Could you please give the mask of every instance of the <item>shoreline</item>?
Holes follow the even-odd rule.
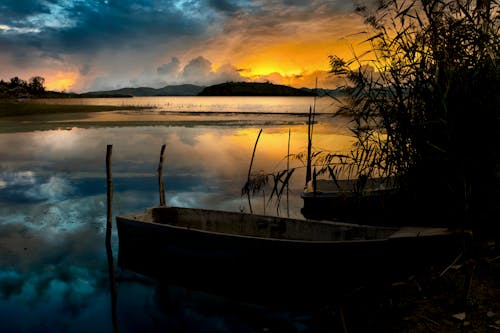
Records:
[[[58,104],[52,104],[37,102],[30,100],[28,101],[0,100],[0,118],[24,116],[29,115],[40,115],[63,114],[86,113],[101,112],[116,111],[131,110],[129,111],[150,109],[155,108],[148,106],[135,106],[131,105],[125,106],[101,105],[80,105]]]

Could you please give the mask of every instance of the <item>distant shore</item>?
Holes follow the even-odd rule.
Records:
[[[14,99],[4,99],[0,101],[0,117],[11,117],[31,115],[60,114],[102,112],[110,111],[129,110],[137,110],[150,109],[153,107],[137,106],[127,106],[99,105],[77,105],[57,104],[41,103],[35,99],[23,101],[19,101]]]

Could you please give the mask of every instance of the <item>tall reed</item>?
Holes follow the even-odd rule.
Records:
[[[414,211],[430,218],[448,219],[448,224],[456,221],[486,223],[498,212],[500,156],[500,111],[499,98],[500,25],[498,1],[474,0],[381,0],[377,8],[361,7],[356,8],[372,29],[372,36],[365,41],[371,45],[370,51],[346,61],[336,56],[330,57],[331,72],[347,78],[345,89],[350,98],[341,111],[352,116],[352,131],[357,140],[353,159],[359,174],[368,174],[376,171],[385,176],[396,176],[399,184]]]

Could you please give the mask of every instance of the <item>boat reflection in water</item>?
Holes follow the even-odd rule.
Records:
[[[119,254],[118,263],[121,268],[164,279],[192,288],[227,295],[242,297],[249,300],[288,302],[293,300],[319,302],[326,302],[354,288],[406,277],[427,266],[448,264],[463,251],[463,247],[470,239],[470,233],[441,228],[409,227],[398,228],[367,226],[333,222],[300,220],[232,212],[172,207],[153,207],[144,212],[116,216],[119,240]]]

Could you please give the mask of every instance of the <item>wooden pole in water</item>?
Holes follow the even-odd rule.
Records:
[[[165,192],[165,188],[163,178],[163,168],[164,154],[166,146],[164,143],[161,148],[160,159],[158,169],[159,192],[160,198],[160,206],[164,206],[166,205]]]
[[[110,243],[111,238],[112,222],[112,207],[113,191],[112,172],[111,165],[112,149],[112,145],[107,145],[106,162],[106,166],[107,188],[107,215],[106,238],[106,244]]]
[[[113,330],[115,333],[119,332],[117,312],[117,292],[114,268],[114,263],[111,242],[112,220],[112,206],[113,192],[112,171],[111,167],[112,145],[107,145],[106,162],[107,193],[107,213],[106,236],[106,241],[105,239],[107,257],[110,288],[111,307]]]

